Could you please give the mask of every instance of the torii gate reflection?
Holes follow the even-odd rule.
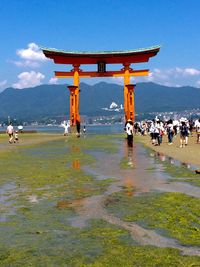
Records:
[[[90,52],[73,52],[54,49],[46,48],[41,48],[46,57],[54,60],[54,63],[59,64],[69,64],[73,66],[72,70],[67,72],[63,71],[55,71],[55,77],[60,78],[73,78],[74,81],[72,86],[68,86],[70,93],[70,122],[71,126],[77,124],[77,122],[80,122],[79,105],[79,93],[80,95],[79,82],[80,78],[99,77],[124,77],[124,105],[125,121],[130,120],[134,122],[135,120],[135,110],[134,91],[135,85],[130,83],[130,78],[133,76],[146,76],[150,73],[148,69],[139,70],[135,70],[131,68],[131,63],[141,63],[148,62],[150,57],[154,56],[160,51],[160,46],[154,46],[149,48],[125,51],[112,51]],[[80,66],[86,64],[97,64],[97,71],[84,71],[80,69]],[[117,71],[106,71],[106,64],[122,64],[122,69]]]

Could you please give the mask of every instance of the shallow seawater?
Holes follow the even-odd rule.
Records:
[[[164,155],[164,154],[159,152],[153,151],[150,149],[148,149],[148,155],[153,158],[155,163],[159,163],[163,166],[163,170],[171,176],[171,180],[179,182],[186,182],[192,185],[199,186],[200,186],[200,174],[195,173],[195,170],[199,169],[194,165],[185,163],[168,156]]]
[[[12,153],[6,152],[0,153],[0,202],[1,206],[0,237],[0,266],[162,266],[188,266],[192,264],[198,266],[200,252],[198,234],[200,230],[199,226],[198,211],[200,192],[200,187],[174,180],[176,172],[171,173],[162,162],[155,160],[141,144],[133,144],[133,147],[128,147],[125,139],[120,135],[89,135],[84,138],[68,138],[32,146],[20,147]],[[180,173],[181,166],[178,166],[177,178]],[[180,210],[175,217],[176,207]],[[172,226],[176,222],[175,233]]]

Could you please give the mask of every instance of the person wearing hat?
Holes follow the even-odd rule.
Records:
[[[128,119],[126,124],[125,126],[125,130],[127,134],[127,136],[128,146],[132,146],[133,142],[133,122],[129,119]]]
[[[170,119],[167,123],[167,127],[168,141],[168,145],[172,145],[173,144],[173,140],[174,132],[172,119]]]
[[[181,122],[180,131],[180,148],[186,147],[184,146],[187,145],[187,139],[186,139],[188,136],[188,128],[186,124],[186,120],[184,119],[183,119],[179,122]]]

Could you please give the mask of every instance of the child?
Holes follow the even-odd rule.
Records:
[[[14,143],[18,143],[19,141],[18,135],[18,131],[15,131],[14,136]]]

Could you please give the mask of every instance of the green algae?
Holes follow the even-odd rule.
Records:
[[[42,187],[46,185],[59,185],[66,182],[70,178],[71,180],[79,177],[83,177],[83,180],[91,180],[92,176],[86,174],[80,169],[75,170],[73,164],[74,161],[78,162],[80,168],[85,165],[89,165],[94,163],[95,159],[90,155],[83,152],[77,144],[73,145],[59,141],[54,141],[47,144],[43,144],[39,146],[31,146],[24,148],[17,148],[15,151],[3,153],[0,154],[0,171],[1,183],[6,182],[10,180],[14,181],[21,186],[28,186],[32,189]]]
[[[9,210],[19,213],[21,207],[25,210],[30,203],[36,204],[46,199],[49,201],[55,200],[56,202],[63,201],[67,202],[95,195],[103,194],[107,187],[114,180],[110,178],[102,180],[95,179],[95,176],[89,174],[82,169],[85,165],[91,165],[95,163],[95,158],[83,151],[75,138],[67,138],[69,139],[45,142],[38,145],[26,145],[19,147],[17,147],[11,151],[1,152],[0,155],[0,185],[6,185],[11,183],[14,185],[14,189],[6,191],[4,195],[10,195],[4,208],[0,209],[6,217],[10,218],[9,214],[10,214]],[[87,148],[87,142],[86,140],[83,147]],[[103,144],[101,144],[101,149],[105,148]],[[92,144],[92,140],[90,140],[90,147]],[[12,205],[8,206],[11,200]]]
[[[86,150],[96,150],[103,151],[107,153],[115,153],[118,151],[118,147],[115,141],[120,139],[120,135],[90,135],[85,138],[81,138],[76,142],[80,147],[81,149]],[[70,138],[69,143],[74,143],[74,140]]]
[[[83,139],[68,138],[64,140],[52,141],[35,145],[29,145],[18,147],[9,152],[0,153],[0,184],[11,183],[16,185],[16,189],[12,191],[11,200],[16,213],[8,216],[6,221],[0,223],[0,266],[62,266],[107,266],[111,267],[126,266],[197,266],[200,257],[182,256],[178,250],[157,248],[149,246],[140,246],[133,241],[129,233],[125,230],[101,220],[90,220],[84,229],[71,226],[70,219],[76,216],[76,206],[72,205],[76,200],[81,200],[86,197],[103,193],[113,180],[107,179],[100,181],[93,176],[83,171],[82,167],[86,165],[95,166],[95,158],[86,151],[98,150],[108,153],[114,153],[118,151],[116,143],[120,137],[106,136],[94,136]],[[32,202],[27,198],[31,196],[37,196],[37,202]],[[130,208],[129,204],[123,209],[127,212],[126,208]],[[117,204],[120,210],[121,203]]]
[[[171,164],[163,162],[164,170],[166,173],[170,174],[172,182],[173,181],[182,182],[186,182],[196,186],[200,186],[200,175],[195,173],[195,171],[191,171],[193,170],[187,168],[183,166],[178,166]],[[160,161],[159,162],[160,164]]]
[[[200,225],[199,210],[200,200],[196,198],[188,196],[184,194],[178,193],[169,193],[143,194],[133,198],[131,198],[124,194],[120,193],[116,193],[109,197],[110,201],[106,202],[106,206],[108,210],[121,218],[126,221],[133,221],[147,228],[151,229],[155,229],[157,231],[161,231],[165,235],[177,239],[181,244],[186,245],[200,245]]]
[[[172,177],[179,178],[194,178],[199,177],[200,179],[200,176],[195,174],[195,172],[188,169],[184,167],[176,166],[168,163],[164,163],[164,167],[166,172],[170,174]]]
[[[150,246],[140,246],[133,242],[128,232],[118,227],[109,224],[101,220],[91,220],[87,227],[83,229],[75,228],[62,224],[57,219],[58,223],[56,230],[52,228],[52,224],[50,224],[47,231],[37,231],[27,232],[27,228],[23,229],[26,234],[23,239],[21,239],[19,243],[14,240],[12,245],[8,246],[0,246],[0,266],[68,266],[73,267],[100,266],[118,267],[125,266],[142,266],[146,267],[161,266],[198,266],[199,261],[199,257],[191,256],[182,256],[178,250],[166,248],[157,248]],[[20,233],[18,233],[18,238],[20,237]]]
[[[130,161],[127,157],[123,157],[120,162],[120,168],[123,169],[133,169],[134,167],[133,163],[131,162]]]
[[[186,182],[196,186],[200,186],[200,174],[196,174],[195,171],[184,166],[184,163],[182,163],[182,166],[178,166],[175,164],[170,163],[166,161],[162,161],[157,157],[155,157],[155,161],[160,164],[164,167],[164,170],[162,170],[171,176],[171,180],[174,181]],[[143,144],[148,154],[155,153],[152,149]],[[166,155],[166,157],[170,159],[170,157],[167,157]],[[172,157],[172,161],[174,160]],[[153,167],[152,170],[154,169]],[[138,140],[137,141],[138,143]]]

